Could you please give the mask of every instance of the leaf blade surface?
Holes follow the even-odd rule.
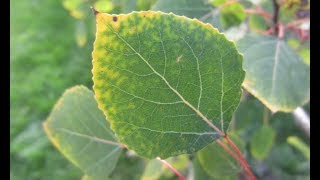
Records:
[[[104,112],[117,136],[122,143],[127,144],[129,149],[135,150],[139,155],[151,158],[158,156],[164,159],[168,157],[197,151],[220,136],[213,126],[217,127],[223,131],[228,129],[232,114],[239,102],[241,94],[240,86],[245,76],[241,66],[241,56],[237,51],[233,43],[228,40],[209,24],[204,24],[197,20],[159,12],[145,11],[119,15],[112,15],[101,13],[97,13],[97,34],[93,54],[93,72],[94,90],[99,106]]]

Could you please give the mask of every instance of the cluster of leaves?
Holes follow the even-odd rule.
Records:
[[[128,174],[123,173],[128,166],[136,166],[129,176],[138,179],[168,179],[175,178],[173,173],[167,169],[156,159],[148,160],[141,158],[126,148],[133,149],[141,156],[152,158],[156,156],[163,157],[187,177],[192,173],[195,179],[235,179],[243,175],[242,169],[233,158],[214,142],[210,144],[217,137],[206,128],[207,124],[198,122],[194,116],[179,103],[187,104],[192,109],[193,105],[198,105],[197,110],[206,111],[208,116],[224,131],[229,130],[229,135],[246,156],[253,171],[260,179],[276,177],[282,179],[297,178],[308,179],[310,154],[308,147],[308,139],[295,124],[292,112],[297,108],[304,105],[308,107],[309,95],[309,77],[310,65],[307,20],[299,15],[309,9],[309,3],[286,1],[230,1],[220,0],[206,1],[178,0],[174,1],[160,0],[147,2],[118,0],[89,2],[98,10],[111,13],[128,12],[135,10],[155,10],[195,18],[200,21],[189,21],[171,14],[172,21],[164,21],[161,14],[145,12],[119,16],[105,15],[97,16],[97,23],[105,25],[97,29],[97,39],[95,43],[93,77],[95,94],[83,86],[78,86],[67,90],[55,106],[44,126],[53,144],[74,164],[86,174],[82,179],[124,179]],[[202,101],[205,107],[200,106],[199,90],[202,97],[202,88],[196,77],[201,78],[198,63],[198,72],[183,71],[190,64],[185,64],[178,73],[169,68],[158,74],[173,58],[176,64],[167,67],[179,67],[179,63],[193,58],[198,61],[197,54],[205,59],[210,48],[221,52],[220,58],[211,56],[216,72],[210,69],[203,73],[210,73],[214,75],[228,91],[212,89],[207,82],[212,81],[212,77],[203,76],[204,87],[210,90],[211,94],[203,90],[203,97],[217,99],[220,95],[219,108],[228,107],[217,112],[210,112],[210,107],[216,108],[214,102]],[[243,55],[243,68],[246,72],[242,85],[244,89],[240,104],[233,115],[240,97],[238,91],[244,76],[239,69],[239,58],[232,48],[216,30],[207,30],[201,21],[210,24],[235,42],[236,46]],[[152,18],[155,28],[160,26],[156,23],[163,22],[163,26],[168,25],[177,32],[166,31],[165,26],[155,32],[150,30],[140,34],[142,25],[134,25],[136,17],[141,24],[145,23],[142,17]],[[84,16],[80,8],[85,2],[65,0],[64,5],[74,17],[80,19]],[[211,32],[207,38],[218,38],[220,47],[215,47],[214,43],[207,42],[199,36],[198,32],[205,33]],[[222,53],[232,60],[229,64],[219,66],[213,62],[222,60]],[[175,124],[163,118],[163,113],[175,114]],[[165,65],[155,64],[149,60],[156,57],[164,59]],[[175,88],[181,102],[169,93]],[[191,24],[179,30],[179,21]],[[178,50],[174,49],[180,41],[186,45]],[[154,73],[168,85],[163,86],[162,82],[153,77]],[[120,62],[126,58],[130,59],[130,65]],[[104,51],[106,47],[110,57],[105,57]],[[149,52],[140,51],[140,47],[149,49]],[[165,50],[163,42],[172,47]],[[171,82],[179,82],[172,89]],[[155,38],[152,33],[160,35],[160,39]],[[218,120],[214,118],[217,114],[222,118]],[[221,93],[226,95],[226,100],[221,97]],[[190,29],[201,29],[192,33]],[[149,123],[146,117],[155,121]],[[182,124],[190,119],[192,123]],[[110,59],[118,59],[113,64]],[[152,71],[142,67],[147,65]],[[170,105],[171,109],[160,105]],[[154,93],[162,94],[155,98]],[[141,40],[148,39],[151,44]],[[188,100],[180,98],[186,95]],[[179,119],[183,114],[190,114]],[[128,79],[133,85],[128,85]],[[151,86],[146,91],[145,86]],[[184,35],[189,32],[190,37]],[[228,128],[232,116],[233,120]],[[130,76],[140,77],[135,79]]]

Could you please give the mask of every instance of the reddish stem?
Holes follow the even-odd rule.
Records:
[[[285,30],[284,26],[280,23],[278,25],[278,38],[281,39],[283,38],[284,34],[284,30]]]
[[[272,15],[262,10],[248,9],[247,9],[244,11],[248,14],[255,14],[260,15],[266,18],[271,18],[272,16]]]
[[[255,180],[257,179],[253,173],[252,172],[246,160],[243,156],[241,152],[238,148],[228,136],[227,135],[224,137],[228,143],[236,153],[238,156],[234,159],[237,159],[241,165],[242,165],[246,172],[250,180]],[[229,152],[230,148],[229,150],[225,149]]]
[[[170,164],[166,161],[161,159],[162,158],[157,157],[158,160],[162,163],[174,173],[179,179],[180,180],[185,180],[185,177],[176,169]]]

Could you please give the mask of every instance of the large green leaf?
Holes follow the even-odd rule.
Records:
[[[75,165],[84,171],[85,174],[94,179],[105,179],[113,170],[118,160],[121,150],[120,144],[118,144],[102,112],[99,110],[93,94],[90,90],[83,86],[75,86],[65,92],[56,104],[50,115],[44,124],[45,131],[49,137],[51,141],[58,149],[64,155]]]
[[[151,158],[159,156],[163,159],[176,155],[195,152],[221,136],[214,128],[213,124],[222,131],[227,131],[233,113],[237,106],[241,95],[241,85],[245,74],[242,68],[242,57],[238,52],[233,43],[229,41],[212,26],[193,19],[160,12],[146,11],[120,15],[111,15],[103,13],[96,14],[97,26],[96,39],[94,44],[93,59],[93,76],[95,96],[100,107],[108,118],[112,128],[121,142],[128,145],[129,149],[135,150],[139,155]]]
[[[238,47],[244,54],[244,63],[243,67],[246,72],[246,77],[243,85],[249,92],[255,96],[274,112],[279,111],[289,112],[309,101],[310,95],[310,69],[288,45],[283,41],[271,36],[266,36],[251,34],[246,36],[237,43]]]

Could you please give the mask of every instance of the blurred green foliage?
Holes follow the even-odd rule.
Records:
[[[25,1],[11,0],[10,3],[10,139],[11,143],[10,148],[10,175],[12,179],[79,179],[83,173],[67,161],[52,145],[44,133],[41,125],[42,121],[46,118],[58,97],[63,93],[66,88],[78,84],[83,84],[89,87],[92,87],[91,77],[91,42],[79,48],[76,44],[75,30],[76,22],[62,6],[61,1],[51,0],[37,0]],[[88,43],[93,41],[94,35],[88,36]],[[89,19],[93,19],[92,14]]]
[[[56,101],[66,89],[75,85],[82,84],[90,88],[92,87],[91,62],[92,45],[95,34],[95,21],[90,9],[91,5],[101,11],[112,13],[126,13],[136,10],[143,10],[154,9],[166,12],[170,8],[182,15],[189,15],[185,8],[177,9],[185,4],[172,6],[164,4],[165,0],[95,0],[90,1],[70,0],[34,0],[26,1],[10,0],[10,154],[10,180],[67,179],[81,179],[83,173],[64,158],[52,145],[43,131],[41,124],[46,118]],[[274,178],[283,179],[309,179],[310,167],[308,157],[310,141],[295,124],[292,114],[279,112],[270,115],[266,118],[264,105],[251,95],[246,95],[241,102],[234,116],[233,124],[229,130],[236,130],[246,145],[244,152],[253,170],[260,179]],[[193,1],[195,7],[205,6],[203,13],[196,16],[204,21],[212,24],[222,32],[226,31],[229,26],[236,26],[242,23],[249,23],[251,30],[266,30],[271,25],[260,16],[244,14],[243,8],[252,8],[250,2],[245,0],[239,2],[236,8],[228,7],[226,21],[222,30],[220,15],[209,12],[216,12],[218,5],[226,1],[216,0],[210,1]],[[116,168],[111,176],[111,179],[139,179],[143,174],[147,162],[125,151],[121,156]],[[251,141],[258,129],[262,128],[266,122],[275,134],[273,145],[259,162],[251,153]],[[300,0],[298,1],[288,1],[280,10],[280,21],[289,22],[302,15],[308,13],[310,6],[310,1]],[[310,65],[310,56],[309,41],[301,42],[294,34],[286,33],[288,43],[303,59],[306,64]],[[194,163],[195,179],[212,179],[195,156],[189,157]],[[271,1],[266,0],[256,1],[251,0],[251,2],[259,4],[268,13],[273,13],[273,7]],[[309,102],[304,107],[309,114],[310,107]],[[239,9],[236,14],[233,9]],[[291,137],[295,137],[294,142]]]

